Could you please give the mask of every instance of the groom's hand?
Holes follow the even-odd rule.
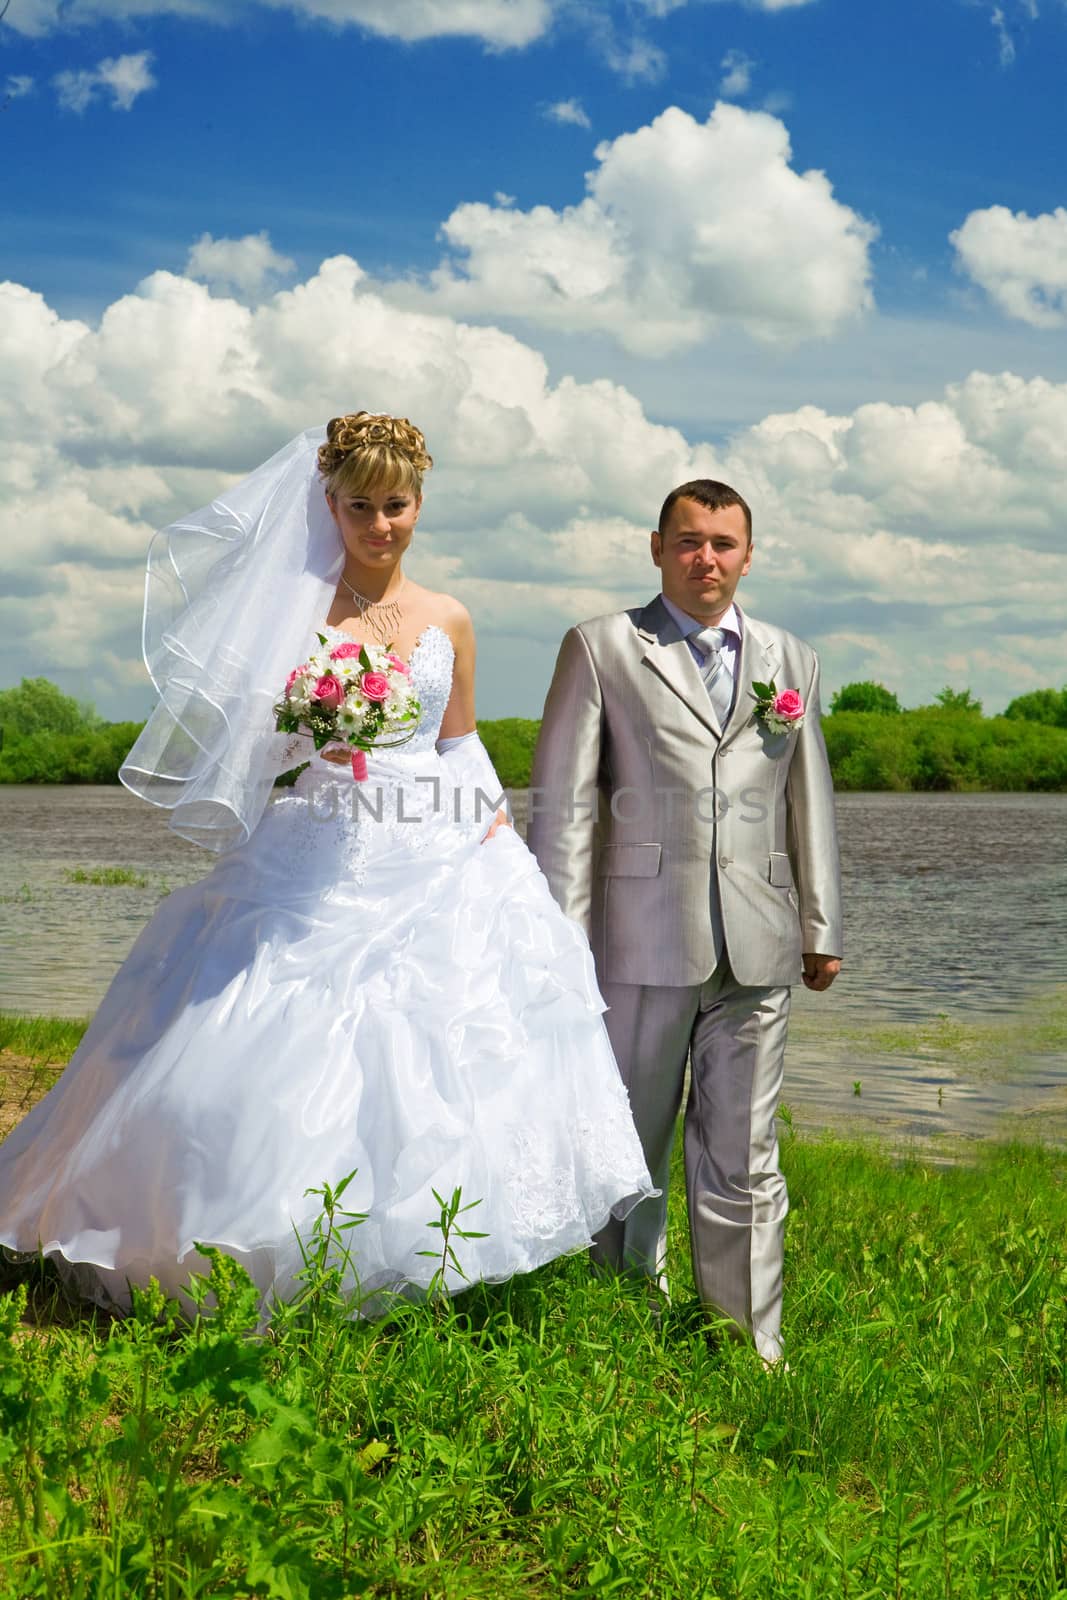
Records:
[[[840,971],[842,966],[841,959],[815,953],[803,953],[803,984],[812,991],[823,991],[829,988]]]

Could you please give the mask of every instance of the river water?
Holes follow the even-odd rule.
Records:
[[[1067,795],[931,795],[849,794],[838,796],[846,913],[846,967],[830,994],[795,991],[784,1099],[798,1128],[872,1129],[899,1139],[937,1140],[1012,1135],[1067,1141]],[[195,881],[212,863],[207,853],[171,834],[161,814],[116,787],[0,786],[0,1010],[78,1017],[91,1014],[140,929],[168,889]],[[71,884],[67,871],[98,866],[131,868],[149,879],[145,887]]]

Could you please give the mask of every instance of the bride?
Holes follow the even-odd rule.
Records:
[[[143,646],[160,700],[120,773],[127,788],[172,812],[172,828],[221,855],[208,877],[165,898],[118,973],[62,1079],[0,1146],[0,1245],[55,1257],[87,1294],[120,1307],[151,1274],[173,1295],[207,1265],[196,1245],[219,1246],[249,1270],[267,1304],[294,1292],[322,1186],[355,1172],[343,1205],[367,1217],[349,1236],[359,1304],[386,1291],[425,1291],[436,1269],[433,1191],[479,1204],[463,1221],[483,1235],[456,1246],[463,1275],[449,1267],[446,1288],[507,1278],[586,1245],[606,1222],[654,1193],[602,1021],[603,1008],[585,935],[559,911],[533,858],[497,807],[501,787],[474,726],[474,633],[463,605],[412,582],[402,567],[421,511],[422,474],[432,465],[422,434],[405,419],[357,413],[300,436],[215,503],[157,535],[149,554]],[[368,752],[367,780],[355,783],[348,751],[274,731],[274,708],[290,671],[318,646],[317,633],[329,643],[388,643],[407,666],[422,712],[413,738],[399,749]],[[267,805],[275,777],[306,761],[296,783]]]

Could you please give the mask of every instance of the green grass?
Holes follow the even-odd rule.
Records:
[[[676,1302],[657,1326],[639,1289],[593,1279],[579,1258],[497,1288],[478,1287],[447,1306],[403,1306],[388,1323],[347,1322],[327,1255],[343,1236],[330,1226],[313,1242],[306,1297],[257,1340],[253,1298],[217,1264],[218,1315],[183,1330],[148,1296],[137,1319],[109,1324],[65,1309],[45,1274],[11,1295],[0,1350],[0,1550],[12,1596],[385,1596],[512,1600],[570,1596],[683,1597],[687,1600],[1006,1600],[1054,1600],[1067,1594],[1067,1558],[1059,1512],[1067,1485],[1067,1260],[1067,1174],[1063,1153],[1035,1147],[988,1148],[976,1163],[935,1170],[916,1161],[892,1162],[874,1146],[787,1138],[785,1156],[792,1196],[786,1263],[789,1372],[765,1373],[749,1349],[709,1336],[691,1296],[680,1187],[671,1200]]]
[[[65,869],[64,878],[67,883],[100,886],[122,886],[147,887],[150,881],[149,876],[132,868],[120,867],[86,868]]]
[[[41,1063],[58,1062],[65,1064],[79,1044],[89,1024],[89,1019],[67,1019],[0,1012],[0,1051],[11,1051]]]
[[[88,1019],[71,1021],[47,1017],[35,1017],[0,1012],[0,1138],[5,1135],[55,1083],[88,1026]]]

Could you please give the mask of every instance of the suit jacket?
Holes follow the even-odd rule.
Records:
[[[546,704],[534,764],[528,839],[560,907],[587,930],[602,981],[665,986],[701,985],[717,966],[716,923],[718,919],[735,979],[745,985],[787,985],[800,979],[802,951],[841,955],[840,879],[831,777],[820,725],[818,661],[812,648],[784,630],[744,615],[733,711],[721,730],[689,646],[658,595],[649,605],[580,623],[563,640]],[[800,730],[774,735],[755,719],[754,679],[800,690],[808,711]]]

